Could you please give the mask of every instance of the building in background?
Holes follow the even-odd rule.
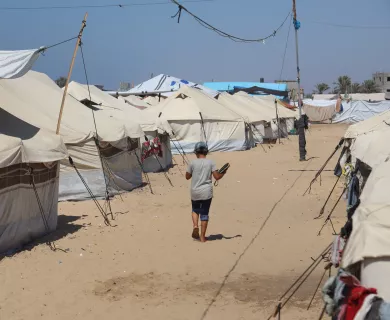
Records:
[[[390,93],[390,72],[375,72],[377,73],[373,74],[373,79],[377,85],[380,89],[382,93]]]
[[[298,95],[297,97],[298,89],[298,84],[296,80],[275,80],[275,83],[279,83],[286,84],[287,86],[287,91],[289,91],[289,96],[290,100],[294,101],[298,101]],[[301,97],[303,100],[304,96],[304,90],[305,89],[301,88]]]
[[[120,82],[119,90],[120,92],[129,91],[131,88],[131,84],[128,82]]]

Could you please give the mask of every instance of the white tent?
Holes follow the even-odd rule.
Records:
[[[137,140],[144,135],[139,125],[129,122],[124,124],[98,112],[94,112],[68,95],[65,105],[61,124],[60,133],[67,147],[69,154],[96,197],[104,197],[106,192],[105,182],[107,182],[110,193],[115,193],[117,189],[122,190],[130,190],[142,184],[141,172],[135,155],[131,151],[138,145],[129,143],[130,139]],[[39,127],[55,133],[63,92],[49,77],[44,74],[31,71],[21,78],[10,80],[0,80],[0,104],[2,108],[11,114],[37,127]],[[89,198],[89,195],[79,177],[68,161],[62,161],[60,179],[60,200],[73,200]],[[104,166],[106,175],[103,175],[102,166]],[[97,147],[95,137],[99,142],[99,148]],[[101,159],[105,160],[103,165]]]
[[[0,108],[0,253],[17,248],[47,233],[55,230],[57,226],[58,209],[59,161],[67,157],[67,151],[65,145],[60,137],[33,126],[13,116],[4,110]]]
[[[279,126],[276,118],[276,110],[265,107],[256,99],[248,94],[244,92],[240,91],[232,96],[245,105],[248,104],[257,109],[268,123],[265,128],[265,138],[273,140],[278,138],[279,136],[283,137],[287,131],[287,127],[286,123],[283,119],[279,118]]]
[[[379,130],[383,128],[386,128],[390,122],[390,110],[369,118],[368,119],[350,126],[347,130],[345,134],[345,138],[355,138],[359,136],[360,135]]]
[[[303,102],[303,109],[304,113],[308,116],[309,120],[315,122],[321,122],[325,121],[332,120],[336,114],[336,110],[337,100],[316,100],[304,99]]]
[[[99,109],[101,113],[125,124],[129,122],[137,122],[141,127],[144,132],[141,139],[142,146],[146,146],[146,140],[151,141],[157,137],[161,142],[161,151],[160,156],[151,156],[142,161],[142,167],[145,172],[156,172],[164,170],[172,166],[172,156],[168,135],[172,130],[168,124],[153,116],[129,105],[122,101],[113,97],[94,86],[83,85],[73,81],[69,84],[68,93],[81,102],[91,101],[94,106]],[[142,158],[140,153],[137,155],[141,163]]]
[[[336,114],[332,122],[335,123],[356,123],[367,120],[380,114],[387,111],[390,111],[390,101],[373,102],[361,101],[354,101],[350,102],[342,102],[343,112]]]
[[[254,106],[248,103],[245,104],[243,101],[240,101],[233,96],[227,93],[222,93],[217,96],[218,101],[236,113],[242,116],[245,121],[250,127],[250,131],[253,135],[254,143],[263,143],[265,136],[265,127],[268,121],[265,119],[269,119],[263,116]]]
[[[285,107],[275,96],[270,95],[267,95],[263,96],[252,96],[256,99],[261,102],[263,107],[266,107],[276,113],[276,109],[275,102],[276,100],[277,106],[278,117],[285,119],[287,132],[284,132],[284,135],[288,134],[293,130],[295,125],[295,121],[297,117],[297,113]]]
[[[164,97],[152,96],[148,96],[143,99],[143,101],[144,101],[152,106],[156,106],[157,105],[161,102],[165,100],[165,98]]]
[[[197,89],[213,97],[217,96],[218,92],[205,87],[202,85],[198,84],[182,79],[174,77],[167,75],[161,74],[136,86],[128,91],[128,93],[136,93],[138,94],[145,93],[162,92],[161,95],[166,97],[170,96],[173,92],[178,91],[181,87],[185,86],[189,86]],[[123,93],[124,97],[127,94]]]
[[[152,105],[148,103],[137,96],[132,95],[125,97],[118,96],[118,100],[121,100],[128,104],[141,110],[145,109],[151,106]]]
[[[346,137],[351,139],[351,145],[350,150],[353,161],[357,159],[372,168],[360,197],[360,204],[352,218],[353,229],[343,253],[342,267],[346,268],[358,263],[361,263],[361,281],[364,286],[377,288],[380,295],[389,302],[390,296],[390,287],[386,277],[390,271],[390,200],[388,193],[390,186],[390,150],[389,146],[390,134],[390,126],[387,124],[390,118],[390,112],[388,111],[380,115],[351,126],[346,133]]]
[[[193,152],[195,144],[200,141],[205,141],[208,145],[210,151],[233,151],[244,150],[250,147],[250,139],[247,134],[244,121],[240,115],[230,110],[215,99],[200,91],[184,85],[181,89],[163,102],[156,106],[143,111],[158,118],[168,121],[173,130],[174,137],[181,145],[185,152],[189,153]],[[171,146],[173,152],[177,151],[173,143]]]

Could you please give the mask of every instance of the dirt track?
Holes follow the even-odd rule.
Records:
[[[314,220],[335,181],[334,173],[327,171],[322,174],[321,185],[316,182],[310,195],[302,196],[315,172],[298,170],[314,170],[320,168],[338,142],[347,127],[331,125],[315,125],[308,134],[308,157],[315,157],[304,164],[298,161],[297,137],[291,137],[280,145],[259,147],[247,152],[210,154],[220,167],[227,161],[232,166],[228,174],[216,189],[212,206],[209,233],[212,241],[202,244],[191,239],[191,222],[188,183],[183,177],[185,168],[180,157],[175,157],[178,164],[168,173],[175,187],[170,186],[162,173],[149,175],[156,195],[151,195],[148,188],[137,190],[113,201],[112,206],[117,213],[113,228],[106,227],[92,202],[60,204],[59,230],[55,234],[57,247],[69,249],[68,253],[52,252],[43,242],[12,257],[3,259],[0,263],[0,319],[150,319],[200,320],[205,319],[266,319],[273,310],[278,298],[311,262],[332,240],[330,224],[326,226],[321,236],[316,236],[324,220]],[[322,305],[318,295],[313,308],[307,313],[306,308],[323,271],[322,264],[283,311],[283,319],[312,319],[319,316]],[[334,225],[338,230],[345,218],[345,204],[342,200],[335,213]],[[332,207],[342,189],[341,183],[331,200],[327,210]],[[334,169],[335,157],[326,169]]]

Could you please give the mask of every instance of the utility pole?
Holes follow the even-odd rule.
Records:
[[[296,53],[297,74],[298,96],[299,119],[297,122],[298,131],[299,139],[299,147],[300,161],[306,161],[306,147],[305,128],[308,126],[305,122],[306,117],[303,117],[302,112],[301,86],[299,59],[298,35],[298,31],[300,27],[300,23],[297,19],[296,4],[296,0],[293,0],[293,22],[295,31]]]

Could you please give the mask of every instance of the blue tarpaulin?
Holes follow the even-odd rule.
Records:
[[[287,84],[281,83],[272,83],[250,82],[207,82],[203,84],[203,85],[208,88],[217,91],[221,92],[225,92],[234,91],[235,88],[244,88],[259,87],[267,89],[283,91],[287,91],[288,89]],[[284,98],[282,97],[277,97],[280,98]]]

